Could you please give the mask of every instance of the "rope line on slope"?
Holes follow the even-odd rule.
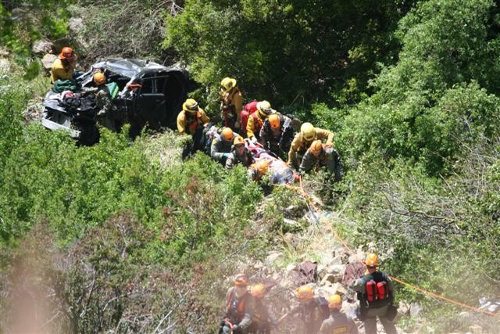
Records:
[[[404,281],[392,275],[388,275],[390,278],[399,283],[415,290],[427,296],[444,301],[451,304],[465,308],[480,313],[490,316],[495,317],[496,314],[455,300],[417,286]],[[304,198],[308,204],[309,209],[312,210],[318,211],[314,206],[311,195],[306,192],[303,186],[302,177],[299,177],[299,187],[289,186],[292,190],[298,188],[299,192]],[[345,240],[340,237],[335,229],[333,231],[334,236],[342,245],[345,248],[351,252],[354,252],[354,250]],[[312,212],[314,218],[318,220],[316,214],[316,213]],[[309,200],[313,204],[309,206]]]

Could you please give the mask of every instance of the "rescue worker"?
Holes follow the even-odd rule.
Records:
[[[301,162],[299,169],[301,173],[308,173],[314,168],[318,169],[325,166],[329,173],[334,174],[335,181],[339,181],[342,176],[342,167],[340,157],[337,151],[333,147],[329,146],[329,147],[321,142],[321,140],[314,140],[304,155]]]
[[[248,283],[248,277],[244,274],[238,274],[234,281],[234,287],[229,288],[226,295],[226,312],[223,320],[220,325],[219,334],[228,334],[232,333],[237,334],[247,333],[247,329],[251,325],[253,312],[252,303],[252,298],[247,289]]]
[[[114,108],[113,103],[112,92],[109,90],[107,84],[106,86],[107,80],[105,74],[101,72],[96,72],[93,76],[93,80],[95,87],[96,105],[99,110],[97,114],[98,120],[100,124],[113,131],[117,131],[117,129],[121,126],[115,122],[114,116],[114,111],[116,111],[116,108]],[[119,86],[114,85],[117,91]]]
[[[273,113],[264,122],[260,132],[260,137],[259,141],[265,149],[270,151],[282,159],[286,159],[286,155],[289,151],[292,140],[293,140],[294,130],[292,126],[292,121],[290,118],[279,113]]]
[[[264,284],[257,284],[251,287],[250,292],[253,298],[253,308],[252,323],[249,328],[248,333],[257,334],[269,334],[271,331],[271,327],[273,327],[276,323],[274,319],[269,312],[267,306],[265,305],[264,298],[267,292],[267,290]]]
[[[329,317],[328,303],[324,297],[314,297],[314,292],[312,287],[306,285],[300,287],[296,290],[296,294],[299,304],[289,312],[282,317],[279,322],[280,322],[289,316],[298,316],[301,322],[302,326],[301,330],[297,333],[304,334],[317,334],[324,320]]]
[[[320,330],[320,334],[333,334],[337,333],[354,334],[358,334],[358,329],[356,325],[352,319],[348,318],[346,314],[341,311],[342,303],[342,299],[340,295],[336,294],[331,296],[327,299],[330,312],[330,317],[323,321]]]
[[[238,164],[242,164],[244,167],[248,168],[254,161],[253,157],[251,153],[248,149],[245,144],[245,140],[240,136],[236,136],[233,141],[233,145],[231,151],[231,155],[227,158],[225,168],[230,169]]]
[[[183,103],[181,112],[177,115],[177,128],[180,134],[190,134],[192,137],[192,143],[187,144],[182,153],[182,158],[184,159],[192,155],[199,150],[203,150],[204,146],[203,140],[203,131],[204,127],[210,120],[203,110],[194,99],[188,99]]]
[[[221,109],[221,116],[225,127],[229,127],[235,131],[239,131],[241,122],[241,113],[243,106],[243,100],[241,92],[237,86],[237,82],[234,78],[226,77],[221,81],[220,97],[221,103],[220,107]]]
[[[258,141],[260,137],[260,131],[262,127],[264,122],[270,114],[276,112],[271,108],[271,104],[266,100],[257,103],[257,110],[249,116],[247,124],[246,133],[248,138],[252,140]]]
[[[352,288],[357,294],[360,304],[359,314],[358,318],[364,322],[365,330],[365,334],[377,334],[376,322],[378,317],[382,324],[387,334],[396,334],[397,332],[393,320],[397,313],[397,309],[394,305],[394,290],[392,280],[384,273],[377,270],[379,263],[377,254],[369,253],[364,262],[367,270],[365,275],[360,278],[353,284]]]
[[[74,52],[72,48],[68,47],[63,47],[60,53],[57,58],[52,65],[51,72],[51,82],[54,83],[58,80],[73,80],[75,71],[77,57]]]
[[[240,135],[234,133],[232,129],[228,127],[224,127],[219,135],[215,136],[212,142],[211,147],[210,154],[213,159],[219,162],[225,166],[228,158],[232,158],[231,152],[234,139]]]
[[[333,139],[334,135],[332,131],[316,128],[310,123],[307,122],[302,124],[299,134],[298,132],[292,141],[290,149],[288,153],[288,159],[287,163],[295,169],[299,169],[300,163],[304,154],[311,145],[313,141],[317,140],[326,141],[325,147],[333,147]]]

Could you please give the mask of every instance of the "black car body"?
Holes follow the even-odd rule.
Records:
[[[93,64],[90,70],[80,75],[77,79],[81,86],[83,91],[94,86],[93,79],[93,74],[98,71],[104,72],[108,83],[113,81],[118,85],[119,93],[113,100],[115,110],[122,115],[121,119],[131,124],[130,135],[134,138],[145,127],[155,130],[159,130],[166,127],[175,128],[176,118],[186,97],[189,82],[187,73],[184,69],[177,65],[167,67],[153,62],[135,59],[110,59]],[[67,111],[57,93],[49,91],[46,96],[44,102],[45,109],[42,124],[46,127],[53,130],[63,129],[68,130],[71,136],[81,140],[83,128],[77,119],[84,114]],[[87,121],[92,117],[92,113],[87,112]]]

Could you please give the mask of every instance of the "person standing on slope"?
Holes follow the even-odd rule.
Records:
[[[328,306],[330,310],[330,316],[322,322],[319,334],[330,334],[334,333],[353,334],[358,334],[358,329],[353,320],[347,317],[345,313],[341,312],[342,304],[342,299],[340,295],[336,294],[328,297]]]

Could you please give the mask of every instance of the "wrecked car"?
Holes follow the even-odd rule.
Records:
[[[96,124],[98,123],[114,131],[119,131],[124,123],[130,123],[130,134],[132,138],[140,134],[143,128],[158,130],[168,127],[175,128],[177,115],[187,94],[189,81],[186,70],[177,65],[167,67],[154,62],[135,59],[109,59],[93,64],[88,71],[75,78],[78,88],[73,92],[66,92],[57,93],[52,90],[47,93],[43,101],[44,111],[42,118],[42,124],[47,128],[53,130],[65,130],[81,144],[90,145],[99,140],[99,133]],[[114,113],[99,118],[97,107],[91,100],[95,97],[91,90],[94,86],[93,75],[97,71],[105,74],[107,83],[118,87],[112,101]]]

